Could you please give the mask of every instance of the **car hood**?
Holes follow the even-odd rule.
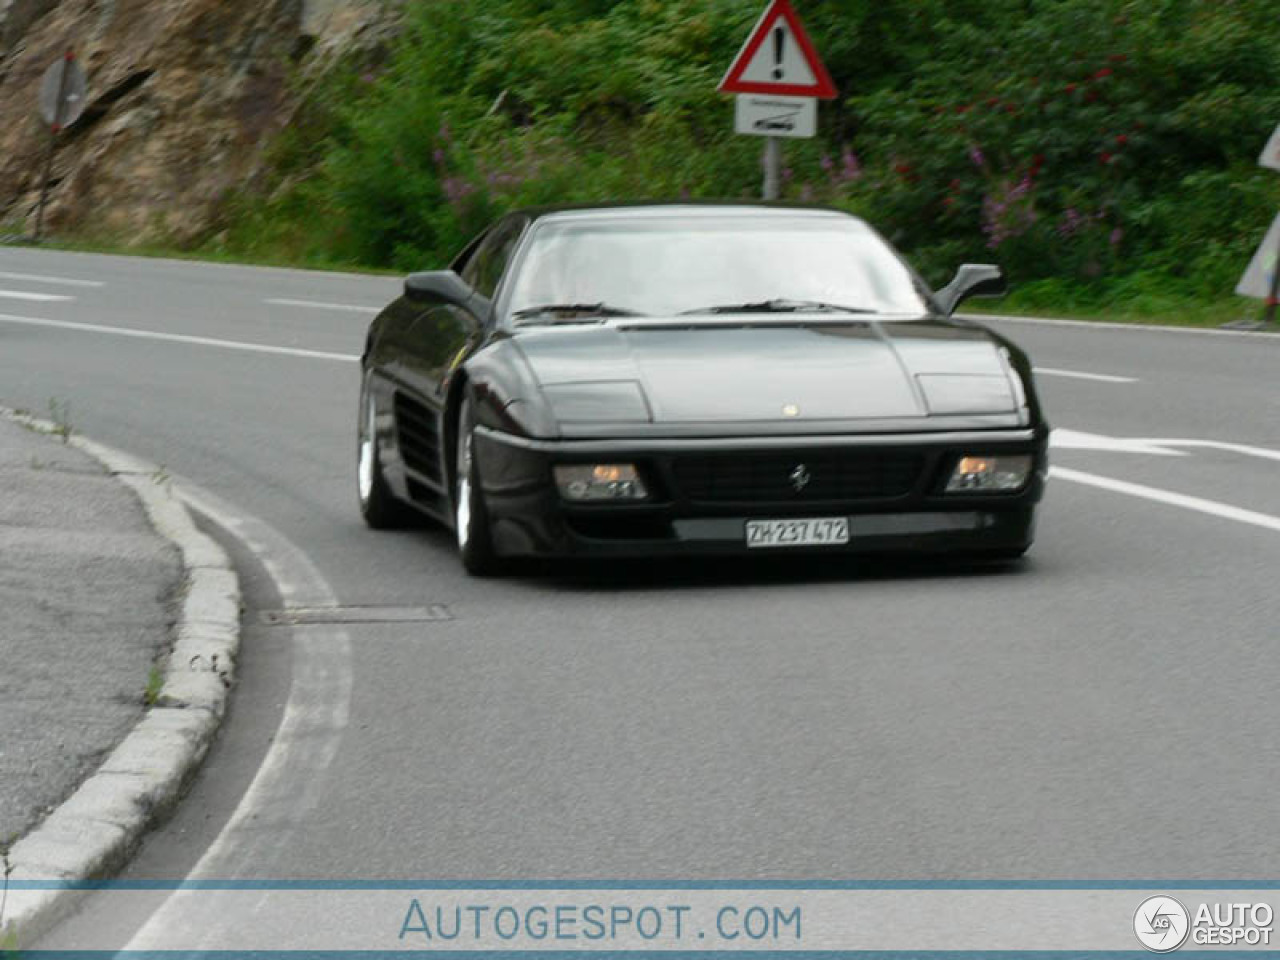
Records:
[[[708,322],[618,321],[598,325],[533,328],[519,331],[516,338],[562,428],[596,423],[705,424],[846,424],[850,421],[897,423],[947,417],[1008,417],[1025,412],[1026,397],[1001,344],[984,329],[937,321],[889,322],[857,321],[831,322],[828,317],[762,322],[758,316],[718,317]]]

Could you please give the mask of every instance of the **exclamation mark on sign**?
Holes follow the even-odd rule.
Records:
[[[775,64],[775,68],[773,71],[773,78],[780,81],[784,77],[785,71],[783,67],[783,57],[785,49],[786,31],[781,25],[775,29],[773,37],[774,42]]]

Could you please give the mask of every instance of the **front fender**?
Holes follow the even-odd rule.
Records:
[[[518,346],[509,338],[496,341],[477,353],[464,364],[465,379],[470,386],[478,424],[513,435],[533,439],[557,439],[561,435],[558,423],[534,373]]]

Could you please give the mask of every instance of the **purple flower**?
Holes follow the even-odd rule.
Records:
[[[444,168],[446,164],[446,153],[442,147],[437,147],[433,153],[433,159],[437,167]]]
[[[862,175],[862,171],[860,163],[857,156],[850,146],[846,145],[843,149],[842,154],[842,169],[840,177],[842,182],[849,182],[859,179]]]
[[[1124,236],[1123,228],[1117,227],[1111,232],[1109,240],[1112,247],[1117,248],[1120,244]]]
[[[972,163],[977,167],[981,168],[985,166],[986,162],[985,156],[980,148],[975,145],[970,148],[969,155]]]
[[[442,183],[442,188],[449,203],[456,207],[467,197],[475,192],[475,187],[465,180],[459,177],[448,177]]]
[[[834,162],[830,155],[824,153],[821,158],[820,163],[821,169],[829,174],[831,173],[834,167]]]

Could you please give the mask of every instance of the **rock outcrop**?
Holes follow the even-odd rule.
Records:
[[[87,108],[81,120],[58,137],[46,223],[49,231],[138,243],[161,239],[184,244],[207,232],[229,192],[252,176],[270,139],[291,121],[299,101],[297,78],[351,51],[379,45],[395,29],[397,0],[0,0],[0,233],[32,231],[49,137],[36,106],[43,71],[67,50],[73,50],[88,76]]]

